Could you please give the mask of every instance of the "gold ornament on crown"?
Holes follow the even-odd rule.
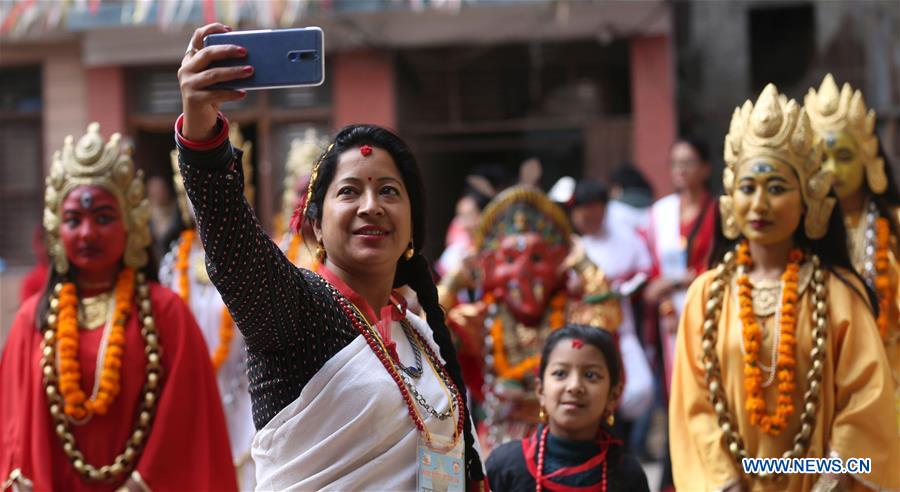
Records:
[[[858,145],[861,159],[864,166],[869,187],[874,194],[884,193],[888,187],[884,160],[878,156],[878,140],[875,130],[876,116],[874,110],[868,109],[860,91],[854,90],[848,83],[844,83],[840,90],[831,74],[827,74],[816,92],[812,87],[804,98],[804,107],[819,140],[825,133],[845,131],[849,133]]]
[[[793,99],[789,100],[778,92],[774,84],[767,84],[754,105],[749,99],[742,107],[735,109],[725,141],[724,158],[726,165],[723,175],[724,195],[720,197],[719,205],[722,218],[723,233],[730,239],[736,239],[740,233],[734,216],[732,194],[734,190],[735,175],[745,161],[760,158],[767,158],[789,165],[799,178],[802,197],[806,208],[804,227],[807,238],[818,239],[825,235],[831,213],[836,202],[835,198],[827,196],[833,182],[833,175],[821,167],[821,145],[817,141],[805,111]]]
[[[116,197],[126,226],[127,238],[124,260],[125,266],[139,269],[145,265],[148,259],[146,248],[151,242],[149,227],[149,204],[146,198],[142,170],[135,171],[131,156],[131,147],[122,143],[120,133],[114,133],[106,143],[99,132],[99,123],[93,122],[88,125],[86,134],[75,143],[71,135],[67,136],[62,149],[54,153],[50,171],[46,181],[43,223],[47,237],[48,251],[53,260],[54,269],[62,275],[69,271],[69,262],[60,238],[61,215],[61,205],[68,193],[78,186],[93,185],[102,187]]]
[[[283,233],[287,226],[287,222],[293,214],[297,201],[297,193],[296,188],[297,184],[303,177],[311,174],[313,165],[321,154],[326,145],[326,140],[322,138],[314,128],[308,128],[302,138],[296,138],[292,140],[285,164],[285,174],[283,182],[282,209],[280,221],[281,223],[278,231],[279,235]]]
[[[229,139],[233,148],[243,151],[242,162],[241,161],[244,178],[244,195],[246,200],[253,206],[255,197],[255,189],[252,183],[253,177],[252,155],[253,143],[245,140],[240,130],[240,126],[236,123],[231,123],[229,131]]]
[[[229,139],[232,146],[243,151],[242,166],[244,177],[244,196],[252,207],[255,194],[255,189],[252,184],[253,171],[251,154],[253,143],[245,140],[237,124],[233,124],[229,130]],[[183,177],[180,172],[178,155],[178,149],[173,149],[170,153],[170,161],[173,173],[173,179],[179,210],[183,224],[191,229],[196,221],[185,189]]]

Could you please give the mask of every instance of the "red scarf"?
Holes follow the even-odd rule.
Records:
[[[543,475],[542,489],[563,492],[584,492],[595,490],[598,485],[584,486],[568,486],[549,480],[552,478],[569,476],[587,471],[600,465],[605,461],[609,448],[613,444],[622,444],[621,440],[613,436],[601,427],[598,432],[595,442],[601,449],[599,453],[580,465],[569,467],[563,467],[549,474]],[[540,432],[542,427],[538,427],[527,439],[522,440],[522,446],[527,468],[536,481],[538,476],[537,463],[537,451],[540,444]]]
[[[393,360],[399,360],[395,342],[391,335],[391,325],[393,321],[400,321],[406,317],[407,305],[406,299],[396,291],[391,291],[390,304],[382,307],[378,317],[374,310],[365,299],[349,286],[339,277],[322,264],[316,272],[333,286],[361,312],[368,322],[374,325]]]

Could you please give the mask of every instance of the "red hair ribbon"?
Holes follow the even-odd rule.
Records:
[[[362,155],[362,156],[366,157],[370,155],[371,155],[373,150],[371,146],[367,145],[362,145],[359,150]]]

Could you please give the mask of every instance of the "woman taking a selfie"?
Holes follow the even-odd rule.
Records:
[[[316,254],[322,265],[318,274],[293,266],[262,228],[242,194],[240,155],[227,140],[228,121],[216,111],[220,103],[244,97],[240,91],[206,89],[212,84],[249,76],[253,67],[209,68],[211,61],[246,56],[238,46],[222,45],[199,49],[205,36],[230,30],[221,24],[211,24],[195,31],[179,72],[184,113],[175,125],[184,182],[194,207],[211,279],[216,285],[246,341],[254,419],[258,432],[253,444],[258,486],[263,489],[408,490],[439,486],[438,477],[449,481],[449,490],[477,490],[483,487],[483,467],[473,440],[459,365],[438,301],[428,262],[419,251],[425,240],[424,192],[416,160],[404,142],[388,130],[370,124],[341,129],[313,167],[306,205],[299,218],[312,223],[317,243]],[[403,299],[392,290],[404,284],[415,290],[428,322],[406,311]]]

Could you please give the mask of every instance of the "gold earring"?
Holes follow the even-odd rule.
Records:
[[[322,242],[319,242],[317,248],[316,246],[315,255],[317,259],[320,263],[324,264],[326,259],[326,252],[324,246]]]
[[[613,426],[615,422],[615,418],[613,413],[612,412],[607,416],[606,421],[609,427],[611,427]]]
[[[409,260],[414,256],[415,252],[412,242],[410,242],[408,248],[404,251],[404,256],[406,260]]]
[[[885,192],[887,188],[887,179],[885,171],[885,164],[883,158],[878,158],[873,160],[868,161],[865,166],[866,177],[869,187],[874,194],[881,194]]]
[[[733,199],[729,196],[720,196],[719,201],[719,208],[723,235],[729,239],[737,239],[740,234],[740,230],[735,220],[733,208]]]
[[[547,423],[548,419],[547,415],[543,406],[541,406],[540,408],[539,415],[539,421],[545,424]]]

